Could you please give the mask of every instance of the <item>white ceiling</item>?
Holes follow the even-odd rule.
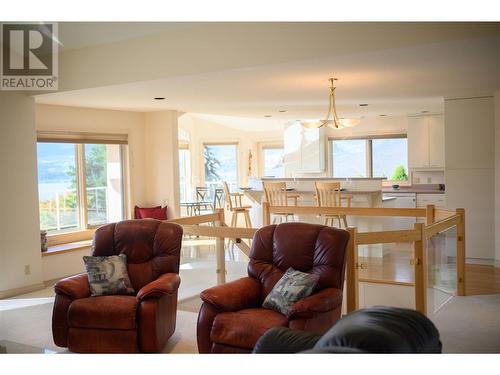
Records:
[[[110,43],[148,35],[172,31],[195,26],[202,26],[203,24],[175,22],[164,23],[158,22],[152,22],[148,23],[140,22],[60,22],[58,25],[58,35],[62,50],[70,50]]]
[[[325,58],[308,59],[294,62],[178,77],[67,92],[60,92],[38,96],[36,102],[48,104],[136,111],[153,111],[171,109],[187,112],[263,119],[265,115],[272,115],[272,120],[319,118],[324,117],[328,102],[328,78],[333,74],[339,78],[336,91],[338,112],[341,117],[370,117],[382,115],[395,116],[417,114],[422,111],[443,112],[443,98],[482,95],[489,95],[500,89],[500,36],[484,38],[475,38],[424,44],[409,47],[360,52]],[[188,27],[188,24],[157,24],[149,28],[139,27],[130,33],[152,32],[161,29]],[[73,31],[73,36],[65,41],[75,48],[91,41],[78,41],[77,32]],[[166,97],[166,101],[154,101],[157,96]],[[335,45],[329,45],[325,40],[325,48],[335,49]],[[368,103],[369,107],[360,107],[359,103]]]

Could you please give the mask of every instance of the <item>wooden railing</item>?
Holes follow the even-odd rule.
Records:
[[[432,205],[422,208],[371,208],[296,206],[271,207],[263,202],[263,224],[268,225],[272,213],[340,215],[358,216],[403,217],[426,218],[426,223],[416,223],[413,228],[394,231],[358,232],[357,227],[348,227],[350,237],[347,250],[346,285],[346,304],[348,313],[355,310],[359,307],[359,281],[394,284],[392,281],[366,278],[360,279],[358,270],[364,266],[358,262],[358,246],[363,245],[391,243],[413,243],[413,256],[411,263],[414,268],[414,282],[405,282],[399,284],[414,285],[415,295],[415,305],[417,310],[427,314],[427,253],[426,244],[428,239],[444,231],[457,226],[457,291],[457,295],[465,295],[465,213],[462,208],[455,211],[439,210]],[[224,218],[224,210],[220,209],[213,213],[198,216],[178,218],[169,220],[183,226],[185,234],[210,237],[216,238],[217,284],[225,283],[226,270],[224,252],[224,238],[233,239],[235,243],[242,251],[248,255],[250,248],[241,240],[252,239],[258,228],[236,228],[226,226]],[[199,224],[210,224],[210,226]]]

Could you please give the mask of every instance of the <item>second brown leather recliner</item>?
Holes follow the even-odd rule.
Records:
[[[200,353],[250,353],[259,337],[270,328],[280,326],[323,334],[340,318],[346,258],[346,249],[349,235],[347,231],[325,226],[301,223],[287,223],[264,227],[257,231],[253,239],[247,277],[205,290],[200,294],[203,301],[198,318],[197,331],[198,349]],[[304,272],[313,273],[319,276],[319,281],[313,294],[295,303],[287,317],[273,310],[262,308],[262,303],[267,295],[289,267]]]

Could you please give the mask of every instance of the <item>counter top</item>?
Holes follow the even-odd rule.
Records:
[[[444,194],[446,190],[432,189],[427,188],[407,187],[400,187],[402,188],[396,190],[390,187],[383,187],[382,189],[382,193],[387,194],[387,193],[394,194],[408,193],[429,194]]]
[[[354,177],[344,178],[322,177],[308,177],[286,178],[264,177],[259,180],[266,181],[321,181],[343,181],[350,180],[354,181],[367,180],[387,180],[387,177],[376,177],[372,178],[366,177]]]
[[[342,190],[341,193],[344,194],[370,194],[381,193],[381,190]],[[288,190],[287,193],[290,194],[315,194],[315,190]],[[244,193],[264,193],[264,191],[259,189],[260,190],[254,189],[241,189],[240,191]]]

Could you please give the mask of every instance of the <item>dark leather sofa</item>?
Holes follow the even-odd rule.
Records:
[[[268,330],[256,343],[253,353],[350,353],[358,354],[363,353],[441,353],[442,349],[438,330],[428,318],[414,310],[391,307],[376,306],[371,308],[362,309],[349,314],[337,322],[326,334],[322,335],[280,327]]]
[[[270,328],[278,326],[313,332],[320,335],[325,332],[340,318],[346,257],[346,247],[350,234],[346,231],[326,226],[301,223],[285,223],[263,227],[257,231],[252,242],[252,248],[249,255],[248,276],[244,278],[208,289],[201,293],[202,305],[198,318],[197,331],[198,349],[200,353],[250,353],[258,339]],[[295,303],[287,316],[273,310],[262,308],[262,304],[267,295],[289,267],[304,272],[313,273],[321,277],[313,294]]]
[[[127,255],[127,267],[129,276],[136,295],[111,295],[91,297],[87,274],[81,274],[63,279],[55,285],[56,296],[54,305],[52,323],[53,338],[56,346],[67,347],[71,352],[84,353],[113,353],[158,352],[162,350],[170,336],[174,333],[176,324],[177,293],[180,282],[179,269],[182,234],[182,228],[178,225],[151,219],[124,221],[103,226],[96,230],[93,245],[93,256]]]

